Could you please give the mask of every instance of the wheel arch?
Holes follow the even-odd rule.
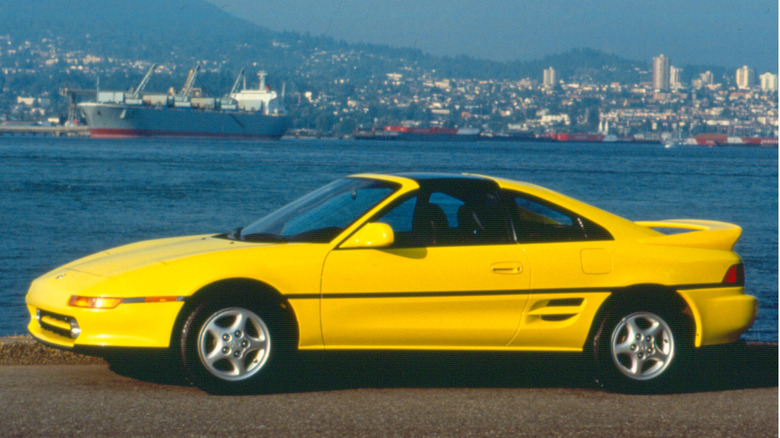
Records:
[[[177,316],[171,336],[170,345],[175,348],[180,344],[183,326],[190,314],[201,304],[208,301],[229,301],[233,299],[239,299],[257,301],[265,308],[281,315],[286,326],[285,334],[293,347],[297,346],[299,338],[298,320],[293,308],[289,302],[278,290],[267,284],[258,280],[249,278],[230,278],[214,282],[203,287],[185,299],[185,303]]]
[[[690,345],[694,345],[696,333],[696,321],[686,300],[672,288],[657,284],[638,284],[614,290],[597,311],[593,319],[583,351],[597,351],[596,345],[600,327],[605,318],[613,311],[629,305],[640,305],[644,303],[652,307],[661,307],[672,315],[678,315],[683,326],[683,339]]]

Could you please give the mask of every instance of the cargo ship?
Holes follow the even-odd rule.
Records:
[[[596,143],[661,143],[661,138],[646,138],[642,136],[617,136],[609,134],[589,133],[551,133],[544,135],[551,141],[559,142]]]
[[[90,129],[90,136],[96,138],[117,138],[150,136],[267,139],[277,139],[283,136],[290,124],[283,102],[284,90],[280,96],[265,85],[266,72],[258,72],[259,86],[255,89],[247,89],[244,69],[240,72],[230,92],[221,98],[202,97],[193,92],[195,79],[200,69],[199,65],[190,71],[184,87],[179,93],[157,94],[144,94],[143,91],[156,66],[152,66],[139,85],[131,92],[98,91],[95,101],[78,104]]]
[[[742,137],[725,134],[699,134],[694,137],[696,145],[711,146],[739,146],[743,145],[748,146],[777,147],[778,145],[778,138]]]
[[[385,126],[383,130],[379,131],[375,131],[368,137],[365,133],[359,138],[368,138],[380,140],[431,141],[477,141],[480,137],[480,130],[472,128],[450,128],[430,127],[424,128],[418,127],[396,126]]]

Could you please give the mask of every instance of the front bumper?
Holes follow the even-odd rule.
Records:
[[[145,290],[154,290],[147,284],[126,284],[108,278],[73,270],[61,268],[43,275],[32,282],[26,298],[30,319],[28,330],[33,337],[46,344],[67,349],[83,347],[124,347],[163,348],[169,346],[173,327],[183,304],[183,297],[167,297],[163,300],[140,296]],[[125,297],[117,307],[104,309],[76,307],[68,303],[73,295],[89,297]]]
[[[172,330],[177,316],[184,303],[180,302],[120,304],[117,308],[101,310],[93,309],[83,309],[71,307],[54,309],[41,307],[28,303],[28,309],[31,317],[28,329],[32,336],[47,344],[68,349],[78,347],[124,347],[165,348],[169,346]]]
[[[696,324],[695,346],[698,347],[735,342],[741,335],[751,327],[757,315],[758,307],[757,298],[744,294],[744,287],[726,287],[724,288],[716,288],[681,290],[677,292],[685,299],[689,306]]]

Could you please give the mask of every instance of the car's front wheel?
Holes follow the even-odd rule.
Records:
[[[689,349],[685,338],[681,315],[675,316],[674,313],[650,307],[636,307],[615,309],[604,318],[597,334],[594,351],[597,363],[597,380],[608,389],[624,392],[660,392],[674,390],[674,384],[679,376],[682,365],[688,354]]]
[[[285,345],[278,337],[279,318],[266,310],[256,303],[233,305],[227,303],[205,302],[200,305],[192,312],[183,326],[181,348],[182,361],[187,374],[196,386],[213,393],[236,393],[260,390],[267,387],[285,349]]]

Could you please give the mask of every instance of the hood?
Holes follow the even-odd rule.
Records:
[[[225,239],[217,238],[211,235],[161,239],[139,242],[115,248],[91,255],[68,264],[58,269],[65,268],[104,277],[112,277],[123,273],[157,264],[164,264],[185,258],[215,252],[245,247],[243,243]]]

